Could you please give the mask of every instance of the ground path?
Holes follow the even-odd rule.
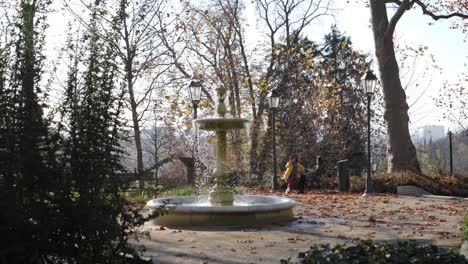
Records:
[[[139,243],[147,248],[145,256],[152,257],[153,263],[279,263],[281,258],[297,260],[297,254],[307,250],[311,245],[321,243],[353,243],[361,239],[385,240],[400,239],[412,239],[432,242],[445,247],[459,247],[461,243],[461,228],[464,214],[468,212],[468,201],[435,199],[412,197],[398,197],[394,195],[386,195],[363,197],[358,194],[343,194],[332,191],[330,192],[310,192],[304,195],[291,194],[287,196],[297,201],[294,209],[295,219],[294,223],[254,227],[172,229],[153,226],[149,223],[141,228],[141,232],[150,233],[150,238],[142,236]],[[250,194],[272,195],[266,192],[255,191]]]

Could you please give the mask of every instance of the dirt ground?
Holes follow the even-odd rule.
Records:
[[[380,240],[411,239],[422,241],[429,241],[445,247],[459,247],[461,243],[461,230],[463,217],[468,211],[468,201],[411,197],[398,197],[394,195],[384,195],[363,197],[358,194],[344,194],[333,192],[309,192],[304,195],[292,194],[286,196],[297,201],[294,211],[295,219],[289,223],[279,225],[227,227],[228,228],[213,227],[182,229],[172,229],[155,226],[148,223],[141,228],[141,232],[151,236],[141,236],[139,244],[147,248],[144,256],[151,257],[154,263],[224,263],[228,264],[247,263],[279,263],[281,259],[298,260],[297,256],[299,252],[304,252],[314,244],[328,243],[333,244],[352,243],[366,239]],[[253,194],[272,195],[268,193],[254,192]]]

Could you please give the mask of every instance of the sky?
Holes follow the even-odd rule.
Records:
[[[440,89],[445,81],[458,78],[456,77],[467,69],[465,65],[468,61],[468,44],[463,41],[463,36],[461,31],[450,29],[451,21],[446,21],[440,20],[430,26],[429,23],[434,22],[430,17],[422,15],[422,11],[417,9],[406,12],[397,25],[396,32],[396,42],[400,44],[406,44],[416,47],[422,45],[428,47],[428,54],[433,54],[437,65],[443,69],[443,74],[440,74],[438,70],[430,70],[435,68],[431,60],[422,58],[416,66],[420,71],[424,70],[425,66],[429,66],[428,74],[420,82],[425,83],[430,86],[425,93],[423,89],[412,86],[407,89],[408,102],[410,106],[410,129],[414,131],[421,127],[426,125],[437,124],[445,126],[448,129],[457,129],[459,126],[441,118],[443,110],[435,106],[434,97],[437,97]],[[351,36],[355,47],[363,51],[374,54],[373,40],[370,26],[370,11],[363,4],[344,4],[340,15],[337,15],[337,26]],[[423,93],[422,98],[413,105],[411,104]],[[405,83],[404,77],[401,82]]]
[[[416,65],[417,74],[422,74],[424,70],[427,76],[420,77],[420,87],[409,87],[407,91],[410,119],[410,127],[411,133],[419,132],[421,127],[428,125],[443,125],[447,129],[456,129],[460,126],[443,119],[442,114],[443,110],[436,107],[434,100],[443,84],[447,80],[456,79],[458,75],[467,70],[465,65],[468,61],[468,44],[464,42],[461,31],[450,29],[451,22],[440,20],[430,26],[428,24],[435,21],[423,15],[419,9],[406,12],[397,25],[395,36],[397,44],[406,44],[414,47],[427,46],[427,55],[432,54],[438,66],[443,69],[443,75],[437,71],[428,56],[419,58]],[[370,10],[365,5],[364,1],[353,1],[335,0],[334,15],[318,21],[306,31],[308,38],[317,41],[321,41],[324,35],[330,32],[331,25],[336,24],[339,30],[351,38],[354,48],[364,53],[374,56],[373,34],[370,25]],[[255,6],[247,0],[247,16],[253,16]],[[251,18],[248,24],[255,24],[255,21]],[[377,71],[377,67],[373,65],[374,70]],[[402,78],[403,86],[406,80]],[[255,39],[256,35],[251,37]],[[425,70],[426,66],[429,70]]]
[[[410,45],[416,47],[422,45],[427,47],[427,54],[433,54],[437,65],[443,69],[443,73],[433,70],[434,66],[427,56],[419,59],[416,68],[420,75],[427,66],[426,76],[420,78],[422,84],[419,88],[411,87],[407,90],[410,118],[410,129],[412,133],[427,125],[442,125],[448,128],[456,130],[458,126],[442,119],[442,109],[437,108],[433,98],[437,96],[440,88],[446,80],[456,79],[458,75],[467,70],[465,65],[468,61],[468,44],[464,42],[462,33],[457,30],[450,29],[450,21],[438,21],[432,26],[427,25],[433,20],[423,15],[420,10],[406,12],[396,27],[396,34],[397,43]],[[317,41],[321,41],[324,35],[329,32],[332,24],[336,24],[339,30],[351,38],[354,48],[373,57],[374,51],[373,37],[370,25],[370,11],[365,6],[364,1],[353,1],[335,0],[334,17],[330,16],[317,21],[305,31],[308,38]],[[62,45],[66,30],[66,21],[70,19],[69,15],[64,15],[64,11],[60,9],[61,1],[56,1],[56,11],[51,13],[49,17],[50,28],[47,49],[49,54],[56,54]],[[245,0],[246,5],[247,33],[247,42],[256,43],[262,38],[256,26],[254,0]],[[405,84],[404,77],[401,82]],[[420,97],[416,103],[413,102]],[[374,66],[374,70],[378,69]]]

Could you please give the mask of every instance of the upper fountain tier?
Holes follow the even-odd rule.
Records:
[[[200,129],[204,130],[213,131],[223,131],[244,129],[246,124],[249,120],[241,118],[228,117],[226,106],[224,102],[225,96],[227,89],[223,87],[218,87],[216,91],[218,95],[218,103],[216,111],[218,113],[218,117],[212,117],[200,119],[193,121],[199,125]]]
[[[249,120],[242,118],[220,117],[210,117],[212,118],[207,118],[195,120],[194,122],[196,122],[201,130],[216,131],[220,131],[237,130],[245,128],[245,124],[250,121]]]

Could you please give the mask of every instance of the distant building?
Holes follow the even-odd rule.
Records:
[[[445,127],[440,125],[433,125],[429,126],[426,126],[422,128],[422,139],[428,141],[432,138],[433,141],[435,141],[446,136],[445,133]]]

